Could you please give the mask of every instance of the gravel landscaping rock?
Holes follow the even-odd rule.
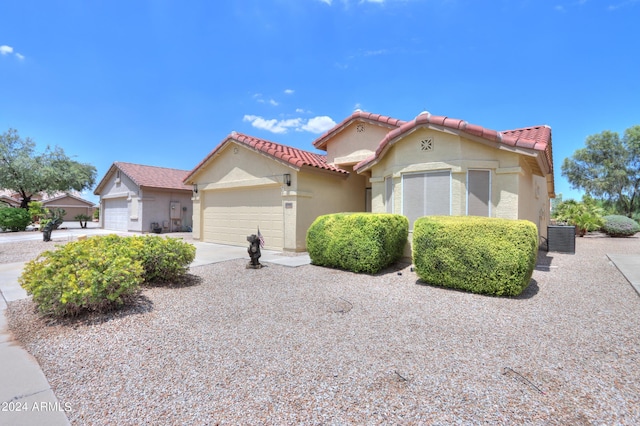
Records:
[[[55,322],[38,316],[30,299],[10,303],[8,313],[11,331],[38,360],[59,401],[73,408],[67,413],[72,424],[438,424],[640,424],[640,297],[607,258],[606,253],[640,253],[640,238],[614,239],[598,236],[578,238],[576,255],[542,252],[530,286],[518,298],[497,298],[444,289],[421,283],[408,266],[375,275],[361,275],[309,265],[296,268],[268,265],[259,270],[245,270],[246,259],[192,268],[192,279],[182,286],[146,288],[135,306],[113,313]],[[1,247],[0,259],[7,259],[5,247]]]

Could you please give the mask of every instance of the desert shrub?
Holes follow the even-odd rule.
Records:
[[[156,282],[166,282],[178,279],[185,275],[194,259],[196,250],[193,245],[174,238],[165,238],[158,236],[145,236],[143,237],[132,237],[135,241],[143,243],[137,254],[142,263],[144,270],[145,281],[149,283]]]
[[[569,200],[562,202],[555,207],[552,216],[556,221],[576,226],[578,235],[582,237],[590,232],[599,230],[603,224],[603,220],[602,215],[605,211],[596,204],[594,200],[585,196],[582,202],[577,202],[574,200]]]
[[[33,300],[43,314],[59,316],[75,315],[83,311],[103,311],[121,306],[138,293],[140,286],[144,280],[142,263],[138,260],[132,260],[133,254],[127,244],[110,244],[107,238],[94,237],[87,240],[68,243],[54,251],[47,251],[37,258],[27,263],[19,280],[22,287],[33,296]]]
[[[308,231],[306,240],[308,253],[313,264],[343,269],[355,272],[361,272],[373,274],[394,263],[402,256],[408,235],[408,221],[406,217],[394,214],[352,213],[339,213],[320,216],[314,221]]]
[[[538,246],[538,235],[536,226],[529,221],[474,217],[429,216],[420,218],[414,223],[413,242],[413,260],[418,278],[430,284],[459,289],[476,293],[500,296],[514,296],[520,294],[529,284],[536,262]]]
[[[74,220],[77,220],[80,224],[81,228],[86,228],[87,226],[87,221],[91,219],[91,217],[87,215],[83,214],[79,214],[74,217]]]
[[[2,207],[0,210],[0,229],[12,231],[24,231],[31,222],[32,220],[31,216],[28,210],[20,208]]]
[[[144,237],[122,237],[115,235],[93,237],[85,240],[68,243],[54,251],[44,252],[39,258],[27,263],[19,280],[20,284],[30,294],[42,313],[55,316],[75,315],[83,311],[104,311],[121,306],[138,293],[142,284],[179,279],[186,272],[195,255],[195,247],[179,240],[154,236]]]
[[[632,236],[640,231],[640,225],[636,221],[625,216],[617,215],[611,215],[603,217],[604,223],[601,230],[610,236],[615,237],[625,237]]]

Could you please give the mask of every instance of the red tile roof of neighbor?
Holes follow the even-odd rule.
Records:
[[[546,172],[553,173],[551,143],[551,129],[547,126],[538,126],[505,131],[496,131],[458,119],[451,118],[444,116],[434,116],[427,112],[423,112],[414,119],[408,122],[404,122],[398,127],[390,131],[382,140],[373,154],[355,166],[354,170],[359,172],[367,169],[374,164],[383,156],[389,147],[403,136],[421,127],[447,128],[481,138],[495,143],[513,147],[524,148],[544,152],[548,170]]]
[[[235,132],[232,132],[204,159],[183,179],[187,182],[195,173],[217,154],[222,151],[223,147],[232,141],[236,142],[249,148],[278,160],[282,161],[294,167],[299,168],[306,166],[344,174],[348,174],[349,172],[333,165],[327,164],[325,155],[310,152],[258,138]]]
[[[355,121],[364,121],[394,129],[406,123],[405,121],[377,114],[357,110],[348,117],[318,138],[313,143],[314,146],[319,149],[326,149],[326,144],[333,136],[341,131],[350,124]]]
[[[106,182],[112,171],[119,169],[133,181],[137,186],[142,187],[159,189],[182,190],[191,190],[191,186],[185,185],[182,180],[188,175],[189,171],[176,169],[144,165],[122,162],[114,162],[94,191],[97,196],[102,187]]]

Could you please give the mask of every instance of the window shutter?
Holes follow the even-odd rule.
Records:
[[[426,204],[425,215],[450,215],[451,207],[450,171],[443,171],[441,172],[436,172],[426,173]]]
[[[403,197],[402,214],[408,218],[410,225],[410,229],[413,229],[413,222],[420,217],[428,215],[451,215],[451,179],[450,171],[434,172],[409,174],[403,175],[403,186],[402,193]]]
[[[469,170],[467,178],[467,214],[475,216],[490,216],[490,170]]]

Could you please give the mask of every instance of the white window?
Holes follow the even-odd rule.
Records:
[[[393,179],[390,175],[389,177],[385,177],[385,202],[386,212],[389,213],[393,213]]]
[[[467,177],[467,215],[480,216],[484,216],[489,217],[491,214],[490,204],[491,196],[491,172],[488,170],[468,170]]]
[[[413,229],[413,224],[418,217],[433,215],[451,215],[451,175],[450,171],[438,171],[436,172],[412,173],[403,175],[402,198],[402,214],[408,218],[410,225],[410,229]]]

